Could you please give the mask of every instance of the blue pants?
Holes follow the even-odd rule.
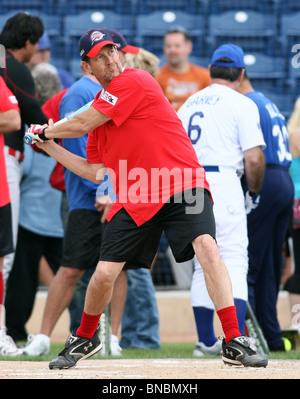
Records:
[[[293,205],[294,189],[292,181],[289,174],[288,169],[275,165],[267,165],[263,182],[259,206],[248,215],[249,257],[248,288],[249,302],[259,322],[271,351],[282,348],[283,344],[280,325],[277,316],[277,302],[283,265],[283,246]]]
[[[121,339],[120,346],[124,348],[134,348],[155,349],[160,348],[159,321],[159,317],[156,298],[151,273],[146,269],[141,268],[139,269],[128,269],[127,272],[128,283],[127,296],[125,307],[122,319]]]

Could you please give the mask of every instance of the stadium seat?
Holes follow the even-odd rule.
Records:
[[[33,15],[39,16],[42,20],[47,31],[49,35],[58,35],[60,31],[59,17],[54,15],[48,15],[46,14],[33,9],[16,9],[16,10],[8,12],[3,14],[1,12],[0,17],[0,25],[1,29],[2,29],[8,19],[21,12],[25,12],[30,14]]]
[[[188,0],[190,1],[182,0],[136,0],[136,15],[145,14],[149,14],[149,13],[161,10],[165,10],[169,9],[173,11],[182,11],[187,12],[193,14],[200,14],[204,15],[207,8],[208,0]]]
[[[134,11],[135,0],[116,0],[112,1],[106,0],[65,0],[63,5],[61,7],[62,12],[64,12],[64,15],[77,14],[83,12],[87,10],[100,11],[109,11],[127,15],[133,15]]]
[[[275,13],[277,8],[278,0],[243,0],[242,2],[239,0],[209,0],[208,12],[211,14],[221,13],[234,10],[245,10],[250,11],[250,10],[264,13],[271,14]]]
[[[66,59],[70,60],[78,55],[78,43],[80,36],[89,29],[103,27],[112,28],[121,31],[129,43],[133,44],[134,31],[133,30],[133,20],[131,16],[119,14],[109,11],[92,11],[91,10],[75,15],[67,15],[64,19],[64,26],[63,31],[65,55]]]
[[[76,80],[78,80],[82,75],[81,66],[81,60],[79,57],[79,56],[70,60],[70,65],[69,69],[71,74],[74,78]]]
[[[222,43],[231,42],[239,45],[246,51],[251,51],[262,52],[274,56],[277,50],[277,20],[275,16],[271,15],[266,15],[262,13],[254,11],[230,11],[220,14],[213,14],[209,16],[208,25],[208,41],[211,52]]]
[[[300,12],[293,14],[282,15],[280,22],[280,56],[287,57],[291,55],[291,51],[294,44],[300,43],[300,33],[299,24]]]
[[[54,65],[54,66],[59,69],[63,69],[67,68],[65,66],[65,60],[61,58],[57,58],[51,55],[50,63]]]
[[[187,30],[193,42],[195,56],[202,56],[204,51],[204,16],[194,15],[181,11],[160,10],[160,11],[153,12],[146,15],[136,15],[136,35],[137,45],[156,54],[161,54],[163,47],[163,36],[169,29],[174,27],[179,28],[183,28]]]
[[[281,15],[284,14],[291,14],[295,13],[300,12],[300,2],[296,0],[278,0],[278,8]]]
[[[300,42],[294,44],[290,53],[289,57],[285,58],[287,59],[287,70],[288,68],[287,75],[287,82],[289,90],[292,93],[299,96],[300,90]]]
[[[266,55],[261,53],[254,52],[252,53],[245,53],[244,57],[246,68],[247,73],[253,84],[258,86],[262,89],[271,90],[283,90],[285,82],[285,60],[280,57],[274,57]]]
[[[283,116],[288,120],[293,110],[295,98],[292,94],[288,93],[277,93],[273,91],[262,91],[262,93],[274,103],[277,107]]]
[[[55,11],[55,0],[43,0],[45,1],[37,0],[1,0],[0,3],[0,13],[1,15],[8,12],[18,12],[14,10],[30,10],[49,14],[53,14]]]

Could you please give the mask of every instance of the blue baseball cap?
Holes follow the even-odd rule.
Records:
[[[241,68],[245,68],[244,57],[244,53],[241,47],[240,46],[229,43],[220,46],[215,50],[212,56],[211,63],[211,65],[225,67],[230,68],[228,67]],[[232,61],[230,62],[225,62],[217,61],[220,59],[225,57]]]
[[[100,49],[106,45],[112,45],[116,46],[116,45],[109,31],[106,29],[98,28],[100,29],[90,29],[83,35],[81,37],[78,43],[80,56],[82,60],[87,56],[93,58],[97,57],[98,53],[99,53]]]
[[[39,40],[38,45],[38,51],[45,50],[49,50],[51,48],[51,44],[50,39],[47,33],[44,33]]]
[[[110,34],[115,44],[117,45],[118,49],[126,53],[137,54],[140,50],[138,47],[134,46],[128,44],[125,38],[119,31],[111,29],[106,29]],[[105,29],[102,30],[105,31]]]

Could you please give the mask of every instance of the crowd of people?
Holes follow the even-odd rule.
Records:
[[[111,331],[110,354],[122,356],[122,348],[160,348],[159,317],[154,287],[151,275],[162,233],[166,235],[169,245],[168,256],[178,283],[191,290],[191,301],[198,338],[193,355],[222,354],[224,363],[258,367],[267,366],[267,360],[245,336],[245,320],[247,304],[252,306],[271,351],[285,350],[276,308],[284,262],[283,249],[289,231],[293,241],[292,255],[295,267],[284,286],[290,294],[293,326],[299,328],[296,315],[292,314],[300,303],[298,233],[300,229],[299,152],[297,139],[300,127],[297,104],[288,125],[275,104],[252,87],[245,67],[243,49],[230,43],[215,49],[208,68],[199,67],[188,60],[193,50],[189,33],[177,26],[166,32],[162,45],[167,63],[159,68],[160,60],[148,50],[129,45],[121,32],[108,28],[90,29],[79,41],[82,77],[75,81],[67,72],[52,65],[50,55],[51,44],[40,18],[19,12],[7,21],[0,34],[0,43],[6,48],[6,68],[0,69],[0,161],[1,165],[0,216],[0,299],[1,309],[0,354],[9,356],[49,354],[52,331],[63,311],[70,309],[70,334],[64,350],[48,365],[54,369],[73,367],[82,358],[89,357],[101,350],[98,327],[105,307],[110,303]],[[26,330],[38,288],[41,283],[49,287],[39,334],[34,336]],[[167,188],[163,176],[154,183],[148,180],[153,170],[190,170],[192,175],[182,174],[182,180],[169,179]],[[213,325],[215,311],[219,317],[225,337],[222,341],[216,338]],[[62,124],[52,125],[93,100],[92,106]],[[86,347],[87,342],[91,349],[72,356],[72,347]],[[24,132],[32,136],[33,144],[23,146]],[[124,168],[130,173],[124,185]],[[237,352],[244,355],[238,361]],[[146,181],[141,169],[147,173]]]

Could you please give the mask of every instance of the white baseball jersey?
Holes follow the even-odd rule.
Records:
[[[266,147],[260,125],[260,119],[257,107],[250,99],[232,89],[220,84],[212,84],[206,88],[192,95],[178,111],[178,115],[194,146],[199,160],[202,165],[213,165],[234,167],[236,170],[243,171],[243,151],[258,146]]]
[[[212,85],[192,95],[179,110],[178,114],[194,146],[200,163],[204,166],[210,166],[219,167],[206,172],[206,176],[209,183],[214,201],[214,212],[216,223],[216,238],[221,256],[228,270],[232,283],[233,297],[247,301],[248,293],[247,285],[248,255],[247,249],[248,245],[247,224],[245,209],[244,196],[240,180],[241,175],[244,171],[243,158],[244,151],[257,146],[266,147],[260,125],[260,117],[256,105],[243,95],[226,86],[217,84]],[[193,275],[191,291],[191,298],[192,306],[202,306],[213,309],[214,305],[207,292],[203,271],[197,259],[194,258],[195,270]]]

